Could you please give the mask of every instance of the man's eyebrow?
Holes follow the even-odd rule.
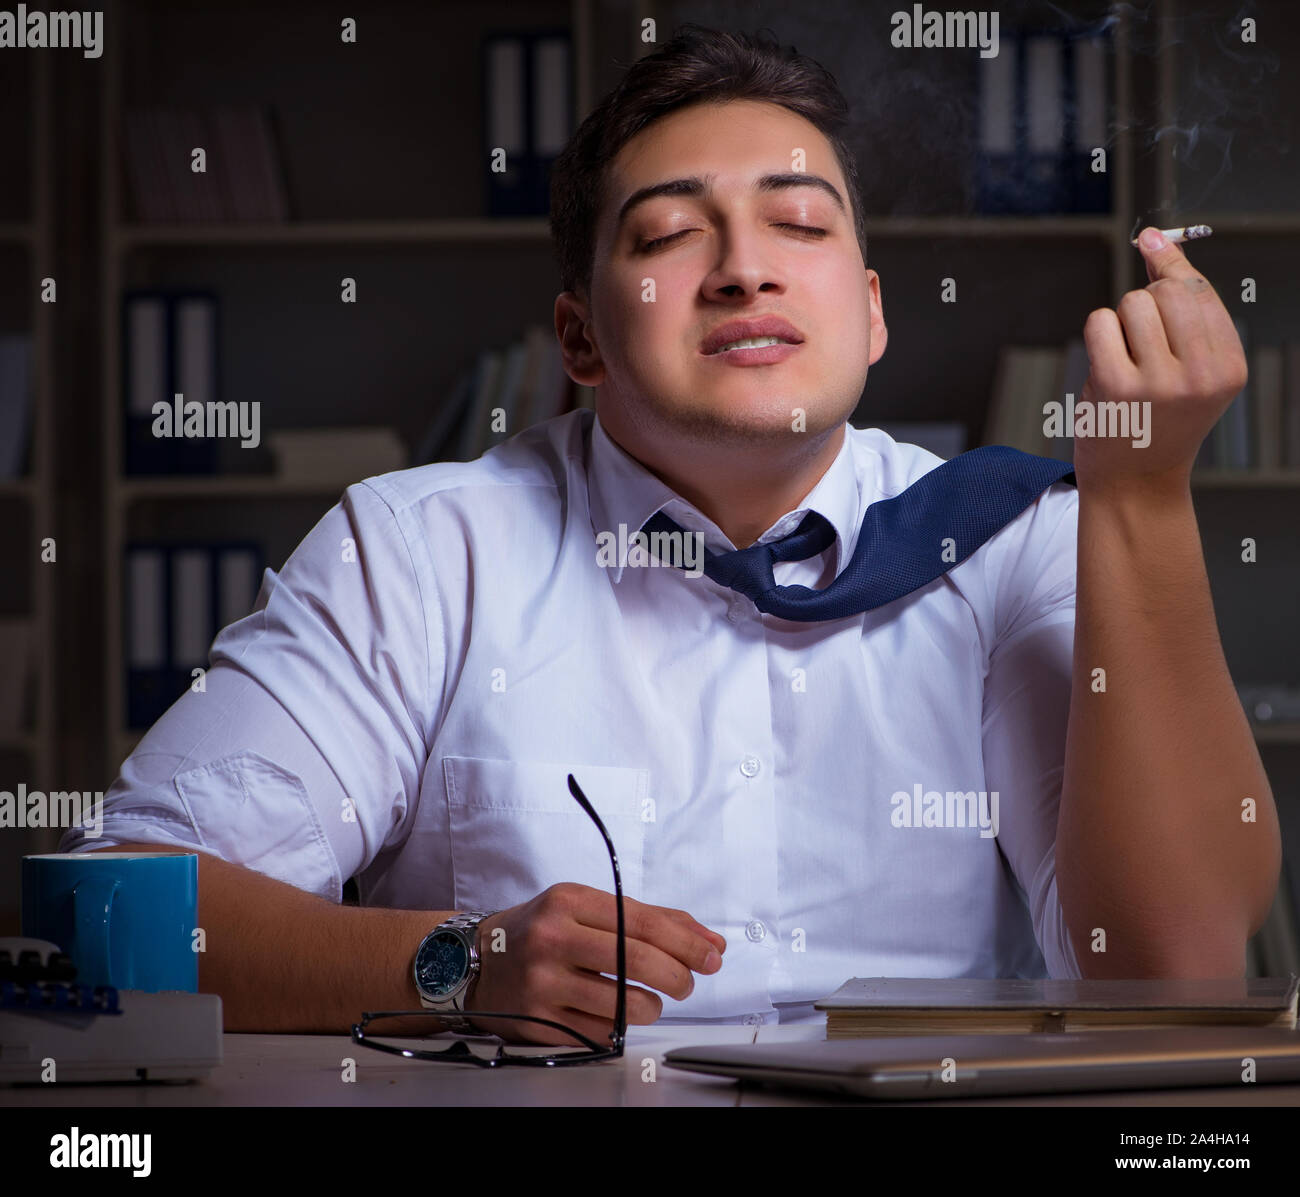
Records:
[[[847,214],[845,203],[838,189],[828,180],[823,177],[802,172],[788,172],[784,173],[765,175],[758,180],[757,189],[761,191],[777,191],[805,185],[811,185],[822,189],[832,197],[843,214]]]
[[[635,207],[651,199],[663,196],[683,196],[697,198],[706,195],[711,187],[711,177],[690,176],[664,181],[638,189],[624,202],[618,213],[617,224],[621,227],[627,217]],[[763,175],[755,182],[755,189],[764,192],[777,191],[803,186],[814,186],[829,194],[843,213],[847,214],[846,206],[838,189],[824,177],[804,172],[789,172]]]

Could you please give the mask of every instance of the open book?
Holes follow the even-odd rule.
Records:
[[[813,1007],[827,1012],[827,1039],[888,1035],[1010,1033],[1096,1029],[1144,1029],[1185,1024],[1296,1028],[1298,978],[1294,973],[1285,978],[1190,979],[973,979],[853,978]]]

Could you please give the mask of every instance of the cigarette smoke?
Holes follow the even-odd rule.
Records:
[[[1068,11],[1069,3],[1041,2],[1001,8],[1002,52],[1010,51],[1010,35],[1022,24],[1082,36],[1114,35],[1115,25],[1125,19],[1135,79],[1153,79],[1162,55],[1176,52],[1177,89],[1173,119],[1164,121],[1153,106],[1134,111],[1121,129],[1112,114],[1107,148],[1113,163],[1117,133],[1131,135],[1140,165],[1148,165],[1153,154],[1172,146],[1180,184],[1176,210],[1169,208],[1170,196],[1154,196],[1136,226],[1170,227],[1198,219],[1201,211],[1242,207],[1243,199],[1232,200],[1234,166],[1243,166],[1251,181],[1236,188],[1253,192],[1255,180],[1279,179],[1278,160],[1291,154],[1296,105],[1280,99],[1278,42],[1282,8],[1235,0],[1179,0],[1173,21],[1163,21],[1156,0],[1118,0],[1087,18]],[[871,0],[855,5],[805,5],[786,0],[694,0],[679,7],[683,18],[727,29],[764,29],[830,68],[850,105],[851,123],[844,135],[857,157],[865,207],[873,215],[914,215],[970,211],[969,171],[979,140],[979,92],[973,63],[969,85],[954,85],[954,50],[897,50],[889,43],[891,13],[912,7],[906,0]],[[1240,24],[1246,16],[1258,19],[1258,43],[1244,44]],[[927,3],[926,9],[994,7]]]
[[[1269,25],[1252,4],[1197,6],[1183,14],[1177,29],[1147,31],[1152,56],[1178,48],[1176,122],[1138,130],[1149,148],[1170,142],[1180,178],[1179,212],[1193,219],[1198,209],[1222,209],[1236,206],[1225,194],[1233,164],[1234,143],[1241,147],[1243,163],[1265,163],[1274,170],[1291,149],[1293,118],[1280,101],[1278,85],[1279,55],[1269,48]],[[1253,15],[1262,25],[1259,43],[1242,43],[1242,19]]]

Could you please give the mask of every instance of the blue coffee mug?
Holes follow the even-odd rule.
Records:
[[[193,934],[197,924],[197,855],[96,852],[23,856],[22,865],[22,935],[54,942],[70,957],[77,970],[76,983],[153,992],[172,990],[198,992],[198,961]]]

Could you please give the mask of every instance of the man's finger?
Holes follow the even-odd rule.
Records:
[[[1139,371],[1129,353],[1117,313],[1111,308],[1101,308],[1091,312],[1084,326],[1084,339],[1090,365],[1090,372],[1095,376],[1096,382],[1109,392],[1131,384]]]
[[[1166,337],[1166,325],[1156,298],[1148,288],[1124,294],[1118,306],[1117,311],[1133,360],[1142,368],[1165,362],[1172,356],[1171,339]]]
[[[1195,293],[1188,289],[1187,280],[1163,280],[1144,289],[1142,294],[1152,296],[1152,306],[1157,309],[1170,350],[1180,363],[1187,364],[1200,360],[1211,361],[1216,353],[1216,345],[1211,342],[1206,317],[1206,307],[1197,301]],[[1235,339],[1235,328],[1231,334]]]
[[[726,938],[702,924],[686,911],[672,908],[659,908],[670,917],[690,927],[698,933],[704,935],[711,940],[720,953],[725,953],[726,947]]]
[[[1147,227],[1138,238],[1138,246],[1144,257],[1150,283],[1162,278],[1202,278],[1186,256],[1181,246],[1169,242],[1157,228]]]
[[[628,939],[626,969],[628,979],[682,1001],[689,996],[695,988],[694,971],[690,966],[651,943],[638,939]],[[579,926],[569,942],[564,964],[596,974],[605,973],[612,975],[616,969],[617,936],[613,933]]]
[[[562,986],[553,1000],[563,1008],[578,1011],[603,1019],[613,1019],[617,1003],[617,981],[580,969],[570,969]],[[663,1011],[663,1000],[658,994],[630,983],[627,988],[626,1022],[633,1024],[651,1024],[658,1020]]]
[[[624,897],[625,933],[629,939],[637,939],[656,947],[695,971],[717,971],[706,967],[710,952],[721,954],[715,943],[702,933],[705,929],[696,930],[670,916],[664,908]],[[577,915],[577,921],[584,926],[607,932],[617,932],[617,914],[614,895],[601,894],[599,899],[586,904]]]

